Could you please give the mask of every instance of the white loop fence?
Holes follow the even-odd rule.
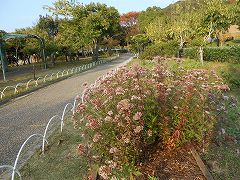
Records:
[[[42,145],[41,150],[43,155],[45,151],[45,143],[49,144],[48,143],[47,138],[46,138],[49,127],[53,120],[59,120],[60,122],[61,134],[63,131],[64,123],[64,119],[67,113],[70,111],[71,111],[73,116],[76,111],[76,109],[77,103],[80,99],[82,103],[84,102],[84,98],[87,91],[87,89],[86,89],[82,92],[82,96],[78,95],[74,98],[74,100],[73,104],[71,103],[66,104],[63,111],[61,116],[57,115],[54,115],[48,122],[44,130],[44,133],[42,134],[33,134],[27,138],[21,146],[19,150],[16,158],[14,162],[14,166],[6,165],[4,165],[0,166],[0,169],[11,169],[12,171],[11,180],[14,180],[15,174],[16,174],[22,179],[20,172],[17,169],[19,158],[23,149],[30,139],[37,136],[42,138]],[[101,83],[101,79],[103,80],[104,78],[102,77],[108,77],[105,75],[102,76],[96,79],[96,81],[89,86],[89,87],[93,88],[97,88]],[[27,89],[28,87],[30,82],[35,80],[32,79],[27,82]],[[43,78],[44,77],[39,77],[39,79],[41,78],[45,80],[46,80],[47,75]],[[112,72],[116,73],[117,72],[119,68],[117,68]],[[4,89],[1,93],[1,99],[4,94]],[[52,75],[49,75],[52,80],[54,73],[50,74]],[[18,87],[15,87],[11,86],[11,87],[16,89]],[[75,70],[78,68],[80,69],[80,67],[78,67],[77,66]],[[87,67],[86,66],[86,65],[82,66],[81,67]],[[103,61],[98,62],[101,64]],[[70,69],[73,71],[74,68]],[[20,83],[17,85],[20,86]],[[9,86],[5,88],[5,89],[9,87]],[[128,62],[130,61],[125,61]]]
[[[4,93],[5,91],[6,90],[9,88],[15,89],[14,90],[14,94],[18,93],[17,92],[17,88],[13,86],[8,86],[6,87],[5,87],[1,93],[1,100],[5,95]]]
[[[13,92],[8,96],[15,95],[18,93],[19,93],[18,87],[23,86],[25,86],[25,90],[28,90],[30,85],[30,83],[34,82],[36,88],[39,84],[39,80],[42,79],[44,84],[45,82],[46,84],[48,76],[49,78],[49,80],[52,81],[54,77],[55,74],[56,78],[57,79],[61,77],[70,75],[74,73],[76,73],[92,68],[97,65],[107,62],[109,61],[107,61],[99,60],[99,61],[86,64],[82,65],[78,67],[73,67],[73,68],[61,71],[59,71],[56,73],[46,74],[46,75],[42,77],[38,77],[36,80],[32,79],[31,79],[25,83],[19,83],[15,86],[7,86],[1,91],[0,89],[0,99],[4,99],[2,98],[6,97],[6,91],[12,89],[13,89]],[[117,57],[117,56],[110,59],[112,60]]]
[[[35,81],[36,86],[40,85],[38,83],[38,81],[41,79],[45,80],[44,79],[43,77],[42,77],[38,77]]]
[[[57,115],[56,115],[52,117],[48,122],[44,132],[42,144],[42,153],[43,155],[45,151],[44,147],[45,149],[45,140],[47,143],[46,139],[47,131],[51,122],[55,119],[58,118],[61,122],[61,117]]]
[[[57,80],[59,77],[59,73],[63,73],[60,71],[58,72],[57,73]]]
[[[19,151],[18,152],[17,157],[14,163],[12,175],[11,180],[15,180],[14,179],[15,174],[18,161],[22,151],[24,147],[27,143],[32,137],[37,136],[43,137],[43,135],[41,134],[34,134],[30,136],[29,136],[22,145]]]
[[[34,79],[31,79],[27,82],[26,86],[26,90],[29,89],[29,83],[33,81],[34,81]]]
[[[18,93],[18,87],[23,86],[26,84],[24,83],[18,83],[16,86],[15,93],[14,91],[15,94]]]
[[[46,82],[46,78],[50,75],[48,74],[44,76],[44,78],[43,82],[45,83]]]
[[[64,123],[64,119],[66,112],[67,109],[70,105],[71,107],[71,111],[72,111],[74,106],[72,105],[74,104],[68,103],[64,108],[61,118],[61,132],[62,134]]]
[[[55,75],[55,73],[52,73],[50,77],[51,81],[53,80],[53,75]]]

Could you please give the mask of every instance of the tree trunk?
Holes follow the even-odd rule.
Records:
[[[65,59],[67,63],[68,61],[68,56],[66,52],[65,54]]]
[[[219,37],[220,41],[220,46],[223,46],[225,42],[225,40],[224,35],[222,31],[220,31],[219,35],[220,39]]]
[[[51,56],[51,61],[53,65],[55,65],[56,57],[54,53],[52,53]]]
[[[15,50],[17,51],[15,51],[16,59],[17,66],[19,66],[18,61],[18,48],[17,46]]]
[[[97,42],[95,42],[93,50],[93,54],[92,59],[93,61],[97,61],[98,60],[99,52],[98,53],[99,47]]]

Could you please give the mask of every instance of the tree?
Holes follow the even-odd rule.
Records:
[[[208,38],[211,39],[214,34],[220,41],[220,42],[222,46],[225,40],[224,37],[224,32],[229,29],[229,28],[231,24],[231,14],[229,10],[230,10],[228,2],[227,2],[223,0],[213,0],[211,1],[206,1],[206,5],[204,7],[205,11],[203,21],[203,25],[207,26],[209,30],[208,33]]]
[[[132,50],[133,50],[138,53],[139,53],[143,52],[144,48],[148,45],[149,41],[149,39],[146,34],[138,34],[134,36],[133,36],[131,40],[131,46]]]
[[[120,21],[121,26],[127,27],[131,27],[129,28],[133,27],[137,25],[137,21],[138,17],[140,14],[140,12],[130,12],[126,13],[122,15],[121,14]]]
[[[142,32],[146,32],[146,27],[157,18],[158,18],[164,15],[163,10],[159,7],[153,6],[155,7],[150,7],[146,9],[146,11],[141,12],[141,13],[138,17],[138,25],[140,29]]]
[[[128,12],[128,13],[121,15],[120,19],[120,23],[125,35],[125,40],[127,44],[129,44],[131,40],[132,37],[140,33],[140,31],[138,25],[138,17],[140,14],[140,12]]]
[[[120,16],[117,10],[113,7],[108,7],[104,4],[96,3],[98,4],[92,3],[91,3],[87,5],[80,5],[76,6],[73,10],[73,20],[78,26],[78,28],[82,35],[86,36],[93,46],[93,60],[97,60],[98,58],[98,52],[100,41],[101,41],[106,37],[110,37],[114,36],[114,34],[119,32],[120,28]]]
[[[64,15],[65,19],[66,19],[69,26],[67,31],[71,32],[72,31],[71,35],[76,37],[76,39],[78,38],[86,44],[91,45],[93,50],[93,60],[98,60],[98,53],[99,45],[102,40],[107,37],[112,37],[120,31],[120,16],[117,10],[113,7],[108,7],[104,4],[96,3],[98,4],[92,3],[85,5],[81,4],[77,4],[73,6],[65,0],[61,0],[55,3],[54,2],[54,7],[49,7],[49,10],[59,15]],[[75,29],[73,31],[69,29],[69,28]]]
[[[59,21],[57,17],[56,18],[52,18],[54,17],[48,15],[44,16],[40,15],[39,20],[36,27],[43,31],[45,31],[48,35],[51,42],[51,43],[47,45],[49,45],[48,50],[50,50],[52,51],[51,56],[52,64],[55,64],[55,58],[56,60],[55,54],[57,50],[54,40],[58,33],[58,28]]]

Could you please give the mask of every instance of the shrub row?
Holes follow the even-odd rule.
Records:
[[[233,46],[231,47],[205,47],[204,50],[204,60],[209,61],[229,62],[234,63],[240,63],[240,46]],[[199,48],[185,48],[183,52],[183,56],[187,58],[195,59],[199,59]]]
[[[144,52],[140,55],[140,58],[145,59],[153,59],[153,57],[157,56],[161,55],[159,56],[171,57],[176,56],[178,51],[178,47],[179,45],[177,41],[167,41],[169,42],[164,42],[153,44],[145,48]]]

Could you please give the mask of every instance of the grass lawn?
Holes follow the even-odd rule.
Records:
[[[73,124],[70,117],[66,121],[62,135],[61,136],[59,127],[48,140],[49,144],[44,155],[43,155],[39,149],[27,162],[20,171],[23,179],[27,179],[28,180],[32,179],[57,180],[67,179],[76,180],[82,179],[82,177],[86,176],[87,170],[87,160],[77,154],[77,145],[82,142],[81,133],[81,129],[74,129]]]

